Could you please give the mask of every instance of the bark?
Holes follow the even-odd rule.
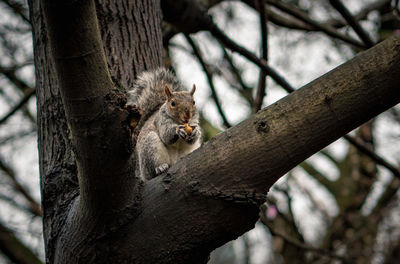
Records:
[[[129,114],[123,106],[123,95],[114,91],[100,39],[100,32],[97,27],[94,1],[32,1],[30,5],[33,20],[38,84],[41,171],[47,263],[204,263],[212,250],[252,228],[258,217],[258,205],[263,202],[270,186],[285,173],[303,160],[349,131],[400,101],[400,92],[397,88],[400,78],[400,37],[394,38],[375,47],[258,113],[242,123],[213,138],[201,148],[177,163],[166,174],[139,185],[133,173],[135,161],[131,152],[130,131],[126,125]],[[161,13],[158,1],[142,1],[143,5],[134,5],[120,12],[132,14],[136,18],[134,27],[145,29],[146,34],[132,35],[130,41],[134,42],[136,56],[149,56],[148,63],[142,63],[135,57],[133,63],[137,72],[146,67],[152,67],[161,62],[160,51],[154,51],[161,46],[160,24],[156,22]],[[133,78],[125,76],[129,64],[121,62],[123,70],[110,70],[122,73],[121,82],[129,84]],[[156,18],[149,19],[141,12],[141,8],[152,10],[145,14],[156,14]],[[117,67],[119,61],[108,58],[109,68]],[[143,41],[153,34],[160,34],[151,42]],[[145,45],[154,52],[140,54]],[[124,45],[112,44],[119,49],[125,49]],[[108,57],[115,51],[105,49]],[[118,27],[108,26],[111,33]],[[42,2],[45,6],[44,10],[39,6]],[[114,54],[125,54],[121,50]],[[105,29],[103,37],[108,36]]]
[[[114,80],[120,79],[116,86],[123,89],[121,83],[129,87],[132,83],[135,73],[158,66],[161,60],[160,43],[156,37],[161,38],[160,28],[146,31],[143,25],[147,22],[142,14],[152,10],[156,15],[152,16],[154,25],[159,25],[161,13],[157,7],[156,1],[130,1],[126,3],[109,3],[97,2],[97,7],[104,40],[100,42],[97,34],[95,42],[85,41],[73,35],[73,31],[79,31],[81,27],[94,30],[93,11],[89,17],[85,12],[83,20],[92,18],[87,24],[75,14],[80,11],[74,10],[74,3],[67,2],[62,10],[55,10],[52,19],[58,21],[52,25],[57,25],[61,28],[51,30],[45,22],[43,1],[30,1],[29,5],[34,34],[35,63],[38,86],[38,102],[39,146],[42,204],[44,211],[44,233],[47,261],[53,263],[57,239],[72,203],[78,196],[79,192],[77,176],[78,172],[75,158],[72,153],[73,146],[64,108],[64,103],[61,99],[60,84],[70,82],[72,89],[63,91],[71,95],[65,94],[63,100],[73,99],[77,107],[70,107],[70,119],[74,111],[78,115],[83,114],[77,119],[83,119],[82,123],[92,123],[86,131],[74,131],[78,135],[74,139],[85,135],[95,135],[99,125],[105,127],[109,126],[111,135],[104,135],[104,139],[115,138],[118,134],[114,135],[111,124],[87,116],[87,111],[93,106],[104,110],[104,97],[99,93],[109,92],[113,86],[106,76],[104,85],[97,75],[89,70],[85,72],[83,68],[87,65],[93,66],[96,59],[104,64],[99,45],[104,43],[105,51],[107,55],[110,71]],[[64,50],[59,48],[58,52],[66,52],[66,54],[58,54],[59,65],[69,76],[60,75],[60,81],[57,75],[54,56],[49,35],[56,34],[58,29],[59,36],[57,46],[70,45]],[[134,168],[125,160],[131,149],[129,138],[126,134],[121,137],[125,149],[118,151],[125,154],[124,160],[133,171]],[[115,67],[123,64],[114,58],[128,58],[132,51],[136,52],[145,63],[139,63],[138,59],[127,60],[123,67]],[[98,161],[92,161],[90,166],[95,170],[98,164],[110,164],[110,159],[103,160],[94,157]],[[115,120],[114,125],[119,127],[114,131],[126,133],[126,128],[121,129],[119,119],[108,116],[109,121]],[[107,198],[114,194],[100,191],[97,196],[104,201],[111,200]],[[93,152],[92,146],[100,146],[93,143],[86,145],[86,151]],[[134,185],[124,182],[123,186],[127,186],[127,195],[134,195],[128,191]],[[122,19],[127,19],[131,26],[122,29],[121,24],[128,22]],[[120,43],[130,43],[129,49],[121,48]],[[121,178],[132,176],[132,172],[128,174],[121,173]],[[92,172],[93,180],[96,181],[96,172]],[[97,88],[96,80],[104,89]],[[117,177],[109,177],[110,181],[114,182]],[[113,141],[101,142],[102,146]],[[99,170],[103,177],[107,172]],[[88,83],[92,82],[91,87],[85,88]],[[138,34],[138,31],[147,33],[147,35]],[[122,196],[118,187],[117,196]],[[92,116],[96,116],[95,110],[91,112]],[[114,102],[113,109],[118,113]],[[104,74],[105,65],[100,73]],[[111,94],[107,99],[116,97]],[[83,30],[81,36],[88,32]],[[124,98],[116,98],[123,102]],[[146,41],[150,35],[152,39]],[[97,204],[101,206],[101,199]],[[106,181],[102,186],[107,186]],[[117,154],[114,158],[119,159]],[[152,45],[141,45],[147,43]],[[123,114],[127,113],[122,109]],[[83,124],[82,129],[86,130]]]

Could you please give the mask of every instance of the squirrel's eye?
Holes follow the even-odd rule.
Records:
[[[172,108],[173,107],[175,106],[175,102],[173,100],[171,103]]]
[[[195,101],[193,101],[193,105],[195,105]]]

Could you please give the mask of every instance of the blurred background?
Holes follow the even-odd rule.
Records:
[[[236,1],[199,0],[219,27],[234,44],[244,47],[259,58],[264,58],[270,67],[285,79],[291,85],[283,88],[242,54],[231,52],[223,41],[210,32],[202,32],[186,36],[163,21],[163,31],[166,65],[174,69],[178,77],[187,88],[196,83],[197,89],[195,99],[202,116],[202,125],[206,140],[245,119],[253,113],[287,95],[290,88],[297,89],[353,57],[358,53],[394,34],[400,34],[400,5],[398,0],[358,0],[336,1],[296,0],[278,1],[274,0]],[[255,228],[237,239],[214,251],[209,264],[315,263],[400,263],[400,210],[399,206],[400,166],[400,107],[396,106],[308,159],[279,180],[269,191],[268,202],[259,209],[261,217]],[[0,263],[44,263],[41,215],[37,139],[35,87],[32,36],[27,3],[22,0],[0,0]]]

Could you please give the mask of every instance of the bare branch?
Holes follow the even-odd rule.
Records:
[[[0,146],[5,144],[9,142],[14,140],[18,140],[30,135],[35,135],[36,138],[36,128],[31,129],[18,132],[11,135],[6,135],[8,136],[2,137],[0,139]]]
[[[357,22],[366,18],[368,14],[372,12],[373,11],[378,10],[387,5],[392,1],[390,0],[377,0],[377,1],[365,6],[356,14],[353,17]],[[332,20],[325,21],[324,24],[337,28],[343,27],[347,25],[344,20],[338,19],[330,19]]]
[[[274,186],[274,190],[278,191],[284,195],[286,199],[287,203],[288,211],[288,216],[286,216],[286,221],[290,227],[293,231],[295,235],[301,242],[305,242],[303,235],[297,225],[294,213],[293,208],[292,198],[289,192],[290,192],[290,187],[288,183],[288,179],[291,175],[290,176],[290,172],[287,179],[286,180],[285,186],[283,188],[279,186],[275,185]]]
[[[334,189],[334,184],[330,181],[318,170],[308,162],[306,160],[299,165],[307,174],[314,178],[330,192],[333,194],[335,190]]]
[[[17,14],[26,22],[30,24],[30,21],[26,14],[27,12],[26,8],[23,7],[23,5],[15,1],[11,0],[2,0],[2,2],[3,2],[7,5]]]
[[[260,59],[255,55],[243,47],[239,45],[233,41],[210,20],[206,25],[208,29],[213,35],[216,38],[220,41],[229,49],[240,54],[257,65],[269,75],[273,79],[288,92],[292,92],[295,90],[282,76],[269,66],[268,66],[266,61],[264,59]]]
[[[10,68],[5,67],[1,65],[0,66],[0,73],[4,74],[13,84],[23,92],[32,90],[33,88],[31,87],[25,82],[16,76],[15,72],[17,68],[14,67]]]
[[[262,0],[257,0],[257,6],[259,11],[260,17],[261,37],[262,57],[267,63],[268,61],[268,41],[267,22],[264,5],[264,1]],[[266,93],[266,81],[267,73],[265,70],[261,70],[259,78],[258,88],[257,89],[254,101],[253,110],[253,112],[256,112],[261,109],[264,97],[265,97]]]
[[[190,36],[186,35],[185,34],[186,39],[191,46],[195,56],[203,69],[203,70],[206,75],[210,89],[211,89],[211,94],[215,103],[219,113],[223,121],[223,125],[227,128],[231,127],[231,126],[225,115],[225,114],[221,106],[212,78],[213,78],[212,73],[204,60],[200,50],[197,46],[196,44]]]
[[[19,68],[17,67],[7,68],[1,65],[0,66],[0,73],[1,73],[25,95],[29,94],[34,88],[30,87],[26,82],[17,77],[15,73],[15,71]],[[29,110],[28,108],[24,107],[23,108],[23,112],[25,115],[32,123],[36,124],[36,119]],[[21,65],[21,67],[23,66],[25,65]]]
[[[241,75],[241,71],[234,63],[232,58],[225,48],[222,43],[219,42],[223,53],[224,54],[224,58],[228,63],[230,71],[233,76],[234,81],[230,81],[230,83],[233,87],[237,87],[237,89],[250,105],[253,105],[254,101],[251,93],[252,89],[246,85]],[[235,83],[237,83],[240,85],[235,85]]]
[[[321,248],[317,248],[306,244],[295,240],[288,236],[275,230],[266,218],[265,215],[266,207],[267,206],[263,205],[259,208],[261,208],[260,213],[260,219],[263,224],[269,229],[270,233],[274,236],[280,237],[286,242],[298,248],[314,252],[320,255],[327,256],[331,258],[339,259],[345,263],[348,263],[348,261],[344,256],[338,255],[330,251]]]
[[[349,135],[346,135],[342,137],[344,138],[361,152],[368,156],[369,157],[375,162],[380,165],[383,166],[393,173],[394,176],[400,179],[400,172],[398,168],[387,161],[369,149],[361,143]]]
[[[23,186],[18,180],[15,173],[13,169],[9,166],[1,159],[0,160],[0,168],[8,177],[12,182],[12,184],[15,190],[23,196],[27,201],[29,205],[30,212],[37,216],[41,216],[42,214],[40,207],[40,206],[31,195]]]
[[[18,264],[43,264],[43,262],[21,241],[7,228],[0,222],[0,249],[13,263]]]
[[[272,79],[289,92],[294,91],[294,89],[284,78],[268,65],[266,61],[258,58],[258,57],[243,47],[233,41],[216,25],[208,14],[196,2],[184,0],[177,1],[169,0],[161,1],[164,12],[164,19],[178,27],[179,30],[186,33],[196,32],[200,30],[207,30],[227,48],[242,55],[265,71]],[[181,12],[187,12],[183,18],[177,14]],[[177,22],[181,22],[178,25]]]
[[[317,22],[310,18],[307,14],[300,10],[295,6],[281,1],[275,0],[265,0],[270,4],[282,11],[287,13],[311,25],[317,29],[325,33],[330,36],[341,40],[345,42],[353,45],[358,48],[365,49],[364,45],[358,41],[348,36],[341,33],[334,28],[327,25],[321,24]]]
[[[27,103],[32,96],[36,93],[36,89],[32,89],[32,90],[26,92],[25,96],[21,99],[19,103],[14,106],[4,117],[0,119],[0,125],[2,124],[10,117],[22,107]]]
[[[320,212],[323,218],[326,223],[329,223],[331,220],[328,213],[329,208],[326,208],[315,198],[313,193],[299,181],[296,177],[292,177],[291,180],[296,185],[295,187],[305,194],[311,202],[314,208],[312,208],[318,210],[318,212]]]
[[[349,11],[343,4],[340,0],[329,0],[329,1],[334,7],[343,17],[347,22],[354,30],[367,47],[368,48],[372,47],[375,43],[374,42],[355,19]]]

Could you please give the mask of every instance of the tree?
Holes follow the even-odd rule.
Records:
[[[136,3],[113,4],[99,1],[95,7],[94,1],[58,3],[43,0],[43,10],[40,1],[31,0],[30,4],[35,40],[35,62],[37,69],[42,192],[47,262],[67,263],[75,261],[82,263],[101,262],[203,263],[211,250],[250,229],[258,218],[258,205],[264,201],[267,190],[283,174],[309,156],[352,129],[399,102],[399,92],[396,88],[399,76],[398,36],[375,47],[268,108],[261,111],[248,120],[216,137],[197,151],[171,168],[167,174],[143,184],[134,176],[134,156],[132,148],[130,120],[132,113],[125,109],[123,89],[129,87],[137,73],[162,65],[162,41],[160,24],[161,10],[157,2],[147,1]],[[221,37],[221,41],[229,42],[193,4],[188,6],[192,8],[197,27],[179,29],[187,33],[207,29]],[[231,43],[231,48],[244,53],[282,86],[290,87],[265,63]],[[173,6],[173,10],[180,10],[186,1],[163,1],[163,5]],[[120,24],[129,25],[121,31]],[[306,114],[298,109],[308,109]]]

